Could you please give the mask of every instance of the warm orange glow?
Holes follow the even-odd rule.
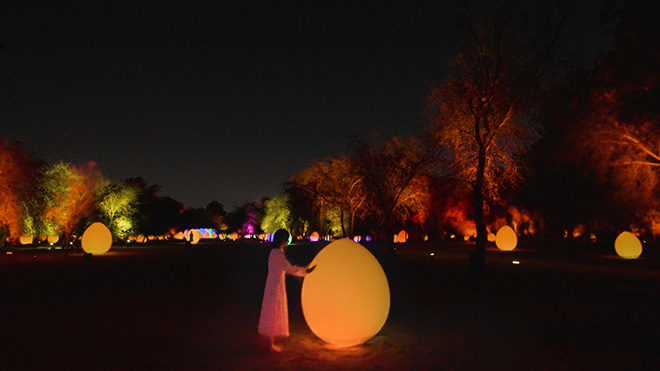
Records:
[[[110,248],[112,244],[112,236],[110,231],[104,224],[97,222],[90,225],[83,234],[82,239],[82,248],[87,253],[95,255],[101,255],[107,252]]]
[[[197,244],[200,240],[203,237],[201,232],[197,229],[192,229],[186,232],[185,239],[192,244]]]
[[[401,230],[398,234],[399,235],[395,235],[394,240],[395,244],[396,242],[400,243],[404,243],[407,241],[408,235],[406,231],[405,230]]]
[[[487,238],[488,241],[491,242],[495,242],[496,240],[496,235],[491,232],[492,233],[488,233]]]
[[[34,236],[30,235],[23,235],[19,238],[19,242],[23,245],[33,244]]]
[[[238,237],[239,237],[237,232],[233,232],[228,235],[228,238],[234,241],[238,239]]]
[[[363,246],[348,239],[342,239],[331,243],[319,252],[310,265],[317,268],[305,277],[302,287],[301,298],[303,313],[310,328],[319,338],[338,347],[346,347],[361,344],[376,335],[384,324],[389,313],[390,303],[390,293],[387,278],[381,266],[374,256]]]
[[[47,238],[48,243],[50,244],[54,244],[58,242],[59,240],[59,235],[49,235]]]
[[[309,237],[310,242],[318,242],[320,238],[319,233],[315,231],[311,233]]]
[[[619,256],[625,259],[634,259],[638,258],[641,254],[643,249],[642,245],[639,239],[635,235],[630,232],[625,231],[620,234],[615,241],[615,250]]]
[[[513,229],[508,226],[503,226],[498,232],[496,236],[495,242],[498,248],[499,249],[505,251],[510,251],[516,248],[517,242],[517,237]]]

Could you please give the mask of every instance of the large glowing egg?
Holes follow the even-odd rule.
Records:
[[[378,333],[388,317],[390,305],[390,293],[387,278],[377,259],[363,246],[348,239],[341,239],[329,244],[319,252],[309,265],[317,268],[305,277],[302,287],[301,300],[304,317],[312,332],[321,339],[337,347],[346,347],[360,344],[370,339]]]
[[[514,250],[517,244],[517,237],[514,231],[511,227],[507,226],[503,226],[496,234],[495,242],[498,249],[505,251],[510,251]]]
[[[112,242],[112,236],[110,230],[103,224],[99,222],[95,222],[88,227],[83,234],[82,239],[82,248],[86,253],[96,255],[101,255],[105,253],[110,249]]]
[[[641,254],[643,249],[640,241],[635,235],[630,232],[624,231],[617,237],[614,244],[615,250],[619,256],[625,259],[634,259],[638,258]]]

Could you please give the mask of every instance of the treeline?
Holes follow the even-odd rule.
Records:
[[[549,2],[542,11],[508,7],[475,8],[458,17],[455,28],[458,38],[464,41],[462,52],[453,60],[445,80],[432,88],[428,98],[429,125],[419,137],[391,138],[378,144],[351,137],[347,153],[315,162],[286,182],[281,196],[245,204],[228,213],[216,200],[203,209],[189,209],[176,200],[158,195],[159,187],[139,177],[115,182],[105,179],[94,165],[48,164],[28,153],[21,144],[0,139],[0,232],[14,240],[23,234],[46,235],[60,232],[67,240],[92,220],[103,221],[118,238],[133,233],[160,235],[195,226],[251,234],[285,228],[300,236],[314,232],[335,236],[370,235],[388,239],[403,228],[413,237],[448,238],[452,236],[475,238],[483,247],[486,233],[510,224],[518,234],[538,239],[573,238],[605,238],[625,229],[654,239],[660,231],[660,76],[660,45],[658,24],[643,4],[610,5],[603,10],[603,27],[614,45],[591,66],[566,64],[555,42],[561,37],[564,11],[559,2]]]

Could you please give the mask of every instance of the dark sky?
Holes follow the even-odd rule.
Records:
[[[437,1],[425,6],[403,1],[397,5],[329,2],[259,3],[240,1],[228,6],[222,1],[141,2],[95,1],[12,1],[0,5],[0,95],[0,137],[20,140],[32,151],[52,162],[63,160],[79,163],[93,160],[107,177],[114,180],[138,176],[163,187],[161,193],[181,201],[188,206],[201,207],[216,199],[228,210],[239,204],[281,194],[281,184],[317,159],[322,160],[335,153],[345,153],[349,134],[378,138],[419,134],[429,122],[423,112],[425,97],[433,83],[439,82],[458,45],[446,26],[455,15],[458,1]],[[574,4],[567,30],[571,40],[568,52],[580,57],[593,55],[598,8]]]

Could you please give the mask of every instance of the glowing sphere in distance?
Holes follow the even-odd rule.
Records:
[[[34,236],[32,235],[23,235],[19,237],[19,242],[23,245],[25,245],[32,244],[34,240]]]
[[[317,268],[304,278],[301,293],[302,310],[307,324],[317,337],[337,347],[347,347],[360,344],[370,339],[378,333],[388,317],[390,305],[390,291],[386,275],[376,258],[363,246],[349,239],[342,239],[330,243],[319,252],[309,265]]]
[[[196,244],[201,240],[202,236],[201,232],[197,229],[192,229],[185,232],[185,239],[192,244]]]
[[[491,232],[492,233],[488,233],[487,237],[487,241],[491,242],[495,242],[496,240],[496,236],[495,234]]]
[[[315,231],[311,233],[309,237],[310,242],[318,242],[320,238],[319,233]]]
[[[505,251],[510,251],[514,250],[517,245],[517,237],[513,229],[508,226],[504,226],[497,232],[495,240],[496,245],[500,250]]]
[[[82,248],[86,253],[94,255],[101,255],[105,253],[110,249],[112,242],[112,236],[110,230],[103,224],[99,222],[95,222],[88,227],[83,234],[82,239]]]
[[[49,235],[47,238],[48,243],[53,244],[57,243],[59,240],[59,235]]]
[[[641,254],[643,249],[640,241],[635,235],[630,232],[624,231],[617,237],[614,244],[616,253],[621,257],[625,259],[634,259],[638,258]]]

